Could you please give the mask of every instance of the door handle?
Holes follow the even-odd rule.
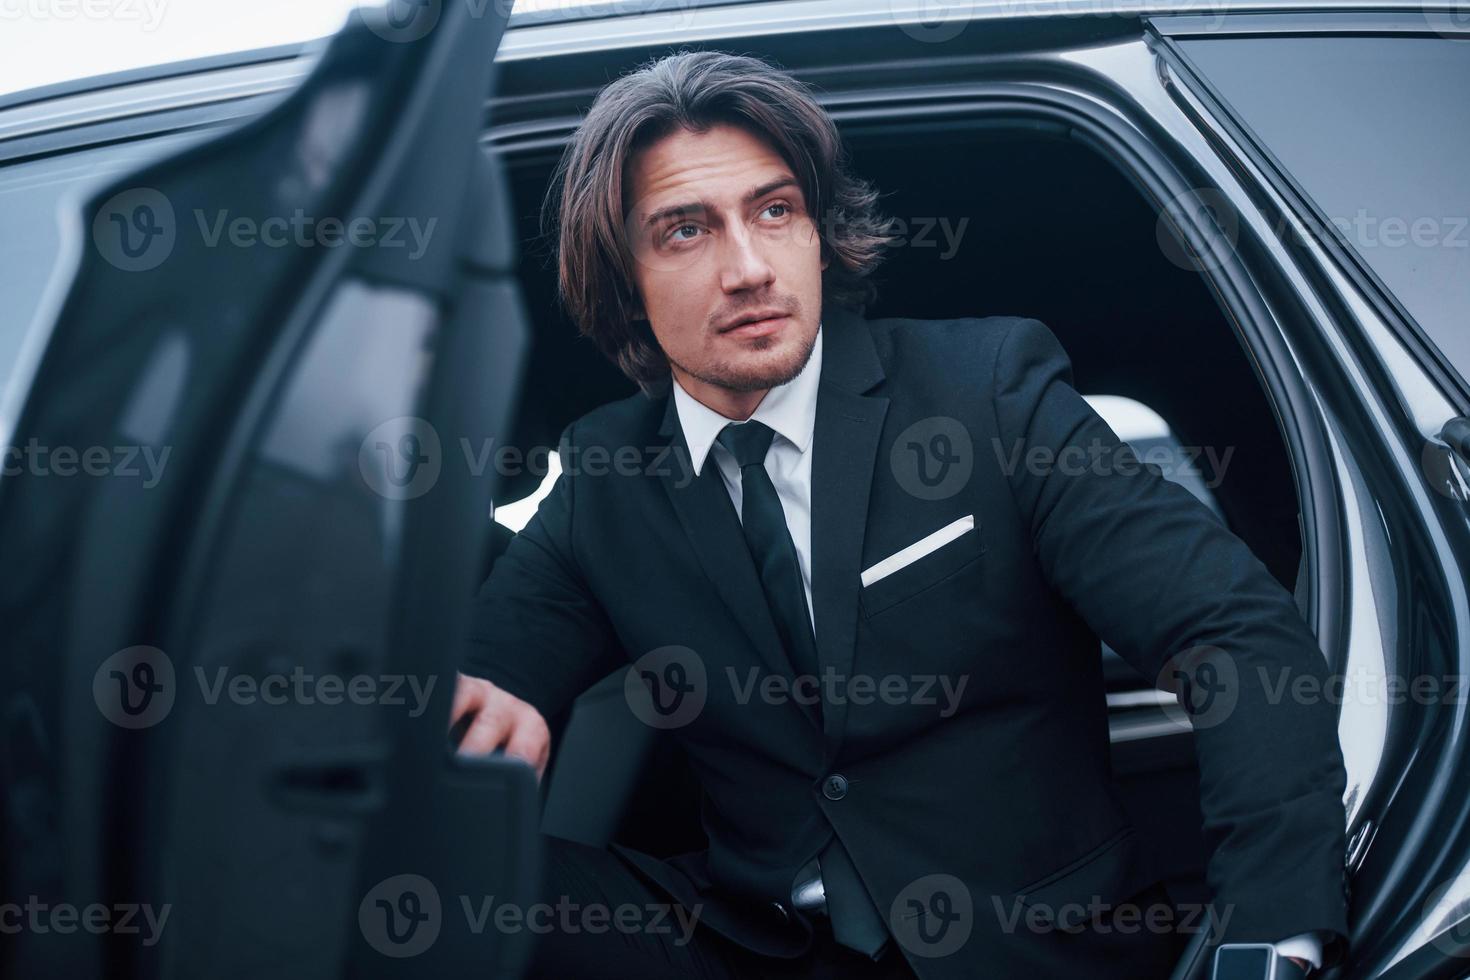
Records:
[[[387,744],[371,743],[343,749],[336,748],[316,758],[308,758],[286,764],[276,770],[268,780],[267,792],[270,800],[280,808],[293,811],[329,815],[362,814],[380,809],[384,801],[383,774],[386,767],[388,752]]]

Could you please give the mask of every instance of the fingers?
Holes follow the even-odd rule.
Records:
[[[549,755],[550,740],[547,728],[533,708],[531,712],[522,714],[513,728],[505,746],[506,755],[522,759],[535,769],[538,781],[544,773]]]
[[[460,743],[458,750],[460,754],[471,755],[489,754],[502,746],[510,734],[513,719],[508,712],[482,709],[475,717]]]
[[[458,722],[464,714],[478,710],[483,706],[488,690],[491,686],[488,682],[478,678],[469,677],[461,673],[457,675],[456,683],[451,710],[450,721],[451,727]]]
[[[536,771],[538,779],[543,775],[549,759],[550,747],[549,729],[539,712],[529,704],[501,690],[488,681],[460,674],[457,680],[451,714],[451,727],[467,719],[468,725],[457,749],[460,755],[486,755],[503,748],[506,755],[523,760]]]

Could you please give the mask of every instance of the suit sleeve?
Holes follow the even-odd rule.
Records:
[[[1145,677],[1178,694],[1193,723],[1205,839],[1212,852],[1206,873],[1227,941],[1273,942],[1322,929],[1340,954],[1346,931],[1344,773],[1335,708],[1325,696],[1326,662],[1290,596],[1246,546],[1187,491],[1146,468],[1071,386],[1071,363],[1052,333],[1038,320],[1022,320],[1012,327],[998,349],[992,391],[999,434],[1021,463],[1007,474],[1023,524],[1029,526],[1037,559],[1051,585],[1100,636]],[[1040,447],[1037,458],[1056,459],[1054,466],[1029,466],[1025,454]],[[1316,690],[1316,697],[1293,696],[1293,683],[1310,678],[1299,690]]]
[[[565,464],[576,423],[565,429],[558,444],[564,468],[522,532],[516,535],[494,565],[477,597],[462,672],[486,679],[511,694],[535,706],[548,721],[565,709],[578,694],[617,667],[622,658],[611,623],[582,575],[573,549],[574,505],[578,481]]]

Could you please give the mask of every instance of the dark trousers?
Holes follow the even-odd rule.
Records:
[[[849,980],[908,980],[914,976],[895,943],[875,962],[834,942],[824,916],[817,916],[813,948],[799,959],[763,957],[723,937],[646,883],[611,851],[545,836],[543,903],[551,909],[539,924],[530,977],[551,980],[651,980],[695,978],[702,980],[733,980],[737,978],[825,978]]]

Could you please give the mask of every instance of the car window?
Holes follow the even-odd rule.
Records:
[[[1284,166],[1464,378],[1470,377],[1470,189],[1467,162],[1470,154],[1470,42],[1439,37],[1290,37],[1184,39],[1182,48],[1245,123]]]
[[[558,453],[550,452],[547,456],[547,472],[534,492],[513,502],[494,506],[492,516],[495,521],[515,532],[519,533],[529,521],[539,507],[541,502],[549,493],[562,472]]]
[[[192,135],[151,140],[147,143],[85,151],[0,168],[0,240],[0,295],[6,299],[0,306],[0,404],[8,397],[14,371],[25,336],[54,277],[71,275],[72,269],[58,270],[62,254],[62,207],[78,207],[86,196],[123,172],[200,137]]]
[[[1165,419],[1145,403],[1123,396],[1100,394],[1088,394],[1083,397],[1120,439],[1130,447],[1141,463],[1156,468],[1164,478],[1186,489],[1223,521],[1223,514],[1213,490],[1225,476],[1219,458],[1199,448],[1182,445]]]

